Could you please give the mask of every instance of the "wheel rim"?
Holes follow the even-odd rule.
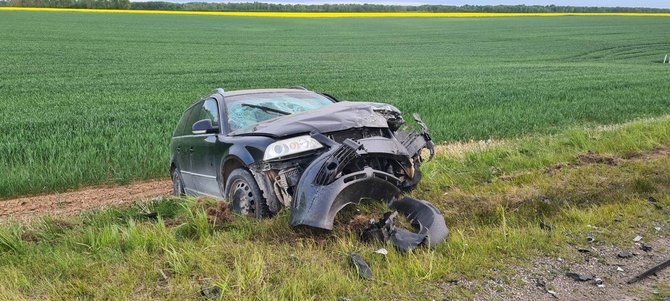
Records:
[[[231,201],[234,205],[235,209],[241,214],[246,215],[254,215],[255,196],[251,187],[247,182],[241,179],[238,179],[232,183],[231,187],[231,191],[229,195]]]

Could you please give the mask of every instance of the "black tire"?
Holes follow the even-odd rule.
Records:
[[[179,171],[176,167],[172,171],[171,176],[173,184],[172,186],[173,190],[172,192],[174,196],[181,197],[181,196],[185,196],[184,184]]]
[[[239,168],[234,170],[230,173],[226,182],[226,191],[225,196],[232,206],[232,210],[240,214],[257,218],[269,217],[269,211],[266,200],[263,197],[261,190],[250,172],[243,168]]]

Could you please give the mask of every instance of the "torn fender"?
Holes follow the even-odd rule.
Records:
[[[363,170],[337,177],[340,169],[356,156],[356,144],[344,143],[339,147],[335,147],[320,156],[311,163],[301,176],[292,205],[292,226],[308,226],[328,230],[332,230],[335,217],[340,210],[350,204],[358,204],[364,198],[389,201],[400,193],[400,180],[391,174],[368,167],[363,168]]]
[[[402,199],[393,201],[389,204],[389,207],[405,215],[413,226],[417,227],[419,230],[417,234],[424,238],[419,243],[425,243],[432,248],[446,239],[449,233],[446,223],[443,216],[435,206],[424,200],[420,200],[407,197]],[[394,244],[398,245],[398,242],[394,241]],[[403,240],[398,236],[401,241]]]

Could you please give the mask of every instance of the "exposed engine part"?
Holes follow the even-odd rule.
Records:
[[[287,169],[278,171],[276,176],[274,177],[274,181],[273,186],[275,193],[278,197],[280,202],[286,207],[290,207],[292,201],[292,197],[290,191],[291,187],[296,185],[300,177],[301,172],[298,167],[294,167]]]

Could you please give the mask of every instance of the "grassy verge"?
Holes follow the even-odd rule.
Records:
[[[344,220],[331,235],[315,237],[296,233],[287,226],[289,217],[286,211],[276,219],[257,221],[236,217],[225,223],[216,222],[217,212],[208,201],[188,199],[173,199],[92,213],[66,220],[50,218],[29,225],[11,224],[0,228],[0,299],[139,298],[198,299],[203,288],[219,288],[221,299],[279,299],[415,299],[469,297],[475,292],[447,290],[447,282],[459,279],[477,280],[495,276],[513,280],[513,266],[526,264],[534,256],[560,256],[569,260],[574,257],[574,247],[586,244],[585,235],[596,232],[596,244],[621,245],[639,233],[650,241],[657,235],[669,235],[668,226],[657,232],[648,226],[666,223],[670,208],[670,157],[666,152],[670,142],[670,118],[638,122],[605,130],[571,130],[551,137],[541,136],[501,142],[485,148],[468,150],[448,156],[442,154],[424,167],[426,175],[416,195],[432,201],[445,212],[452,232],[448,242],[433,250],[422,249],[405,256],[391,250],[387,258],[372,252],[382,246],[365,244],[348,230]],[[372,281],[360,280],[348,260],[347,253],[357,251],[369,262],[375,273]],[[539,222],[553,224],[553,232],[540,229]],[[376,205],[359,208],[364,213],[380,208]],[[668,284],[661,284],[659,290],[666,295]],[[654,197],[660,209],[646,200]]]

